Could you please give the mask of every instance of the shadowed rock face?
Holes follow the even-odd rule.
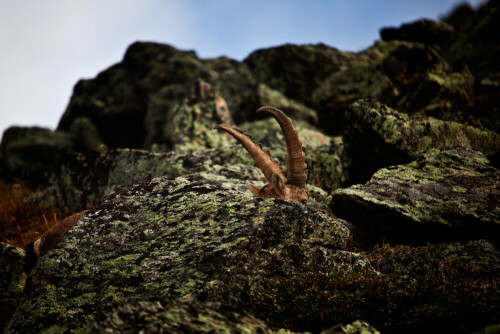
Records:
[[[55,249],[40,260],[10,326],[10,332],[42,331],[55,326],[61,329],[87,329],[97,307],[108,302],[139,298],[160,297],[181,297],[196,296],[207,299],[214,281],[219,286],[224,286],[225,280],[217,281],[218,276],[228,272],[245,253],[249,262],[255,263],[255,275],[246,277],[231,295],[236,297],[242,286],[258,285],[260,280],[288,275],[296,271],[335,268],[335,261],[326,253],[334,253],[345,246],[349,232],[341,223],[302,205],[276,200],[261,200],[246,194],[186,179],[157,178],[150,181],[146,180],[121,189],[105,198],[88,212]],[[55,317],[46,317],[47,312]]]
[[[499,198],[500,172],[488,162],[483,155],[477,152],[458,148],[446,150],[431,149],[410,164],[390,167],[378,170],[368,183],[334,191],[331,196],[331,208],[335,214],[359,227],[359,236],[354,238],[370,244],[382,242],[418,244],[429,242],[483,238],[490,240],[498,245],[500,241],[500,219]]]
[[[430,45],[442,45],[450,40],[454,31],[454,27],[445,22],[428,20],[429,19],[422,19],[411,23],[404,24],[399,28],[390,27],[384,28],[380,31],[381,38],[386,41],[391,40],[400,40],[424,43]]]
[[[320,84],[313,94],[312,102],[314,107],[320,111],[319,116],[321,124],[328,124],[326,131],[333,133],[342,132],[349,122],[344,117],[344,112],[348,105],[361,98],[371,96],[384,103],[405,113],[419,115],[425,115],[447,120],[465,120],[466,113],[472,105],[473,97],[473,78],[467,68],[457,70],[451,68],[447,62],[431,47],[423,44],[398,41],[382,41],[369,48],[357,54],[352,54],[350,60],[338,71],[332,74]]]
[[[339,274],[335,272],[325,275],[313,273],[299,274],[287,279],[277,280],[267,285],[254,309],[254,314],[266,319],[275,329],[285,325],[290,329],[301,331],[306,329],[314,333],[348,318],[364,319],[384,333],[438,333],[451,332],[470,333],[489,325],[499,323],[499,286],[500,254],[489,242],[481,241],[459,242],[414,247],[385,245],[376,247],[366,254],[378,272],[362,271],[354,271]],[[491,331],[499,326],[492,326]]]
[[[70,134],[62,132],[54,132],[48,129],[37,127],[11,127],[4,132],[0,146],[0,177],[7,179],[11,177],[19,177],[25,175],[31,175],[32,182],[43,183],[43,173],[48,170],[52,163],[68,155],[75,150],[71,136]]]
[[[26,282],[27,274],[23,272],[23,268],[25,252],[21,249],[4,243],[0,243],[0,259],[1,263],[0,280],[0,331],[3,331],[6,324],[15,310],[23,293],[24,287]]]
[[[500,52],[498,48],[500,41],[497,32],[500,28],[500,6],[498,1],[487,1],[477,11],[473,9],[466,3],[456,7],[454,11],[441,21],[422,20],[403,25],[399,28],[382,29],[381,36],[384,40],[393,39],[409,41],[420,41],[432,46],[449,63],[452,68],[460,70],[465,63],[473,78],[473,93],[470,97],[470,108],[466,109],[467,113],[462,115],[463,119],[472,124],[483,126],[496,132],[500,132],[500,119],[498,115],[498,108],[500,97],[498,93],[500,68],[499,64]],[[461,120],[457,118],[453,120]]]

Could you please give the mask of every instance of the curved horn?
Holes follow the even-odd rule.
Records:
[[[287,184],[289,184],[301,187],[306,187],[307,176],[305,172],[307,168],[305,161],[305,155],[302,149],[302,142],[298,136],[298,132],[294,127],[290,118],[289,118],[279,109],[267,106],[258,109],[257,112],[267,112],[274,116],[280,126],[285,137],[287,149],[287,171],[288,169],[287,178]]]
[[[272,175],[275,174],[285,179],[283,173],[276,162],[272,160],[268,151],[264,151],[260,143],[258,144],[254,142],[250,136],[242,132],[239,128],[229,125],[224,124],[220,124],[215,127],[217,129],[223,130],[231,135],[241,143],[251,156],[256,164],[261,170],[265,176],[266,180],[270,183],[272,182]]]

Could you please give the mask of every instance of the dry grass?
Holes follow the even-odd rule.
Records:
[[[41,207],[30,200],[32,192],[20,182],[16,183],[5,183],[0,180],[0,241],[24,248],[27,244],[35,239],[57,223],[57,217],[54,210]]]

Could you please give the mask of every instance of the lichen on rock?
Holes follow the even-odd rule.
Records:
[[[275,333],[263,322],[248,314],[242,314],[232,309],[213,303],[202,302],[190,299],[185,300],[159,299],[125,301],[104,306],[97,313],[91,328],[90,333],[135,333],[139,332],[152,333],[174,333],[183,334],[190,333],[194,334],[199,333]]]
[[[368,98],[355,101],[346,112],[346,117],[348,124],[344,140],[347,152],[351,160],[349,171],[352,183],[366,182],[377,169],[403,163],[407,163],[415,159],[430,148],[443,149],[458,147],[482,152],[487,156],[496,154],[500,149],[500,135],[491,131],[474,127],[451,121],[444,121],[433,118],[412,118],[373,99]]]
[[[500,232],[500,210],[498,206],[498,189],[500,182],[500,172],[479,152],[456,148],[445,150],[431,149],[410,164],[389,167],[378,170],[369,182],[334,191],[331,196],[331,208],[336,215],[353,223],[359,230],[359,241],[368,238],[370,243],[376,242],[421,243],[432,241],[468,240],[478,238],[484,238],[498,244]]]
[[[302,263],[319,264],[329,262],[324,252],[343,249],[349,234],[347,228],[337,221],[302,205],[269,199],[263,201],[248,194],[182,178],[171,179],[164,177],[145,180],[117,190],[95,205],[68,233],[63,241],[40,261],[33,273],[22,301],[13,317],[9,328],[10,332],[42,331],[57,326],[57,331],[71,330],[76,331],[89,328],[96,308],[105,303],[137,298],[198,296],[204,298],[210,295],[210,288],[219,275],[227,273],[246,250],[253,248],[259,251],[248,254],[248,261],[256,263],[268,263],[258,268],[262,277],[275,277],[299,270]],[[291,240],[301,240],[292,247]],[[273,257],[273,262],[268,262],[269,256]]]

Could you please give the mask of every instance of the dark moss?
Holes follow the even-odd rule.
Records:
[[[374,266],[379,269],[380,273],[366,271],[332,272],[327,275],[312,272],[297,275],[293,278],[277,280],[268,286],[265,292],[257,296],[254,301],[254,312],[274,326],[317,332],[338,322],[350,322],[356,319],[364,319],[383,332],[409,332],[413,333],[434,332],[445,332],[466,333],[498,321],[500,312],[499,302],[498,273],[500,269],[500,254],[488,243],[481,240],[462,244],[444,244],[422,247],[397,246],[393,247],[386,245],[367,254]]]
[[[70,135],[66,133],[38,127],[10,127],[5,131],[1,140],[0,151],[0,176],[5,179],[16,178],[23,178],[31,183],[40,184],[46,184],[47,180],[45,179],[44,175],[54,163],[70,154],[74,149],[72,139]]]
[[[348,237],[348,230],[340,222],[299,204],[269,199],[257,199],[250,194],[212,184],[180,178],[172,179],[164,177],[143,180],[118,189],[95,205],[66,235],[62,242],[38,262],[9,328],[10,333],[19,332],[52,330],[58,332],[87,330],[98,307],[107,303],[139,298],[163,297],[168,298],[198,296],[205,299],[210,296],[217,282],[221,282],[227,294],[243,304],[241,290],[245,285],[231,285],[232,281],[258,287],[262,277],[269,278],[298,270],[305,264],[313,268],[319,268],[329,263],[323,252],[333,252],[344,247]],[[252,270],[259,270],[259,275],[247,275],[223,280],[224,275],[233,272],[238,275],[244,256],[246,264],[253,263]],[[230,298],[224,304],[231,304]]]
[[[1,266],[0,275],[0,331],[2,331],[16,308],[22,296],[26,281],[27,275],[23,272],[23,267],[25,252],[21,249],[4,243],[0,243],[0,268]]]
[[[104,306],[96,313],[95,320],[91,327],[91,333],[144,333],[236,333],[273,333],[265,323],[247,314],[240,313],[235,310],[212,303],[204,303],[191,299],[184,300],[153,299],[145,300],[125,301]]]

